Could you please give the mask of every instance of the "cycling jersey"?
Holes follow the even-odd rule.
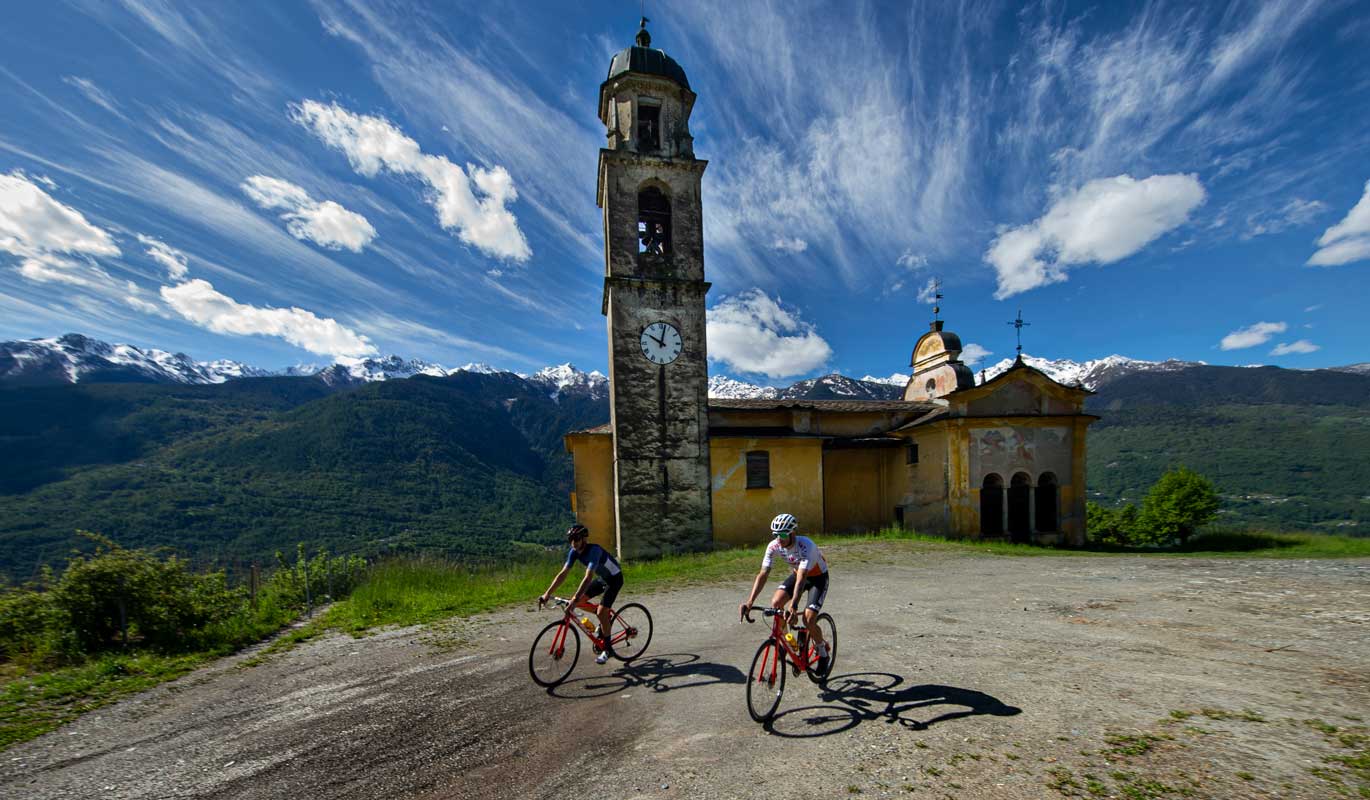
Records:
[[[793,544],[788,548],[781,546],[781,538],[775,538],[766,549],[762,564],[763,570],[771,567],[774,556],[779,555],[795,570],[804,571],[807,576],[818,576],[827,572],[828,567],[821,551],[815,543],[807,537],[795,535]]]
[[[570,548],[564,565],[569,568],[574,561],[579,561],[588,567],[592,567],[595,573],[609,582],[609,580],[621,574],[621,568],[618,561],[606,550],[602,546],[595,544],[589,544],[582,553],[577,553],[574,547]]]

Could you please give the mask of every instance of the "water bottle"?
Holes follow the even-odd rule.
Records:
[[[580,622],[585,629],[587,631],[592,633],[595,629],[595,626],[588,617],[581,617]]]
[[[795,635],[791,632],[786,632],[784,637],[787,644],[792,647],[796,647],[797,643]]]

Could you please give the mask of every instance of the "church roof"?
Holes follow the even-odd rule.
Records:
[[[686,75],[682,67],[662,50],[641,46],[631,46],[617,53],[613,58],[605,82],[628,72],[663,76],[672,79],[686,89],[690,88]]]
[[[942,407],[938,403],[916,401],[890,400],[830,400],[808,399],[762,399],[752,398],[742,399],[720,398],[709,398],[708,405],[710,409],[729,410],[762,410],[803,409],[827,411],[868,412],[894,411],[925,412]]]

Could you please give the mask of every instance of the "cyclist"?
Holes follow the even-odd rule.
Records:
[[[584,599],[591,599],[603,593],[603,597],[597,606],[596,613],[600,623],[596,630],[596,636],[603,639],[603,631],[610,630],[610,610],[624,582],[620,564],[609,552],[599,545],[588,543],[589,529],[578,522],[567,529],[566,538],[570,546],[564,566],[554,578],[547,591],[540,596],[539,605],[545,605],[571,569],[574,562],[579,561],[587,566],[585,575],[571,600],[570,607],[575,608]],[[608,659],[608,651],[597,649],[596,663],[605,664]]]
[[[822,552],[809,537],[795,535],[799,523],[793,515],[782,512],[771,521],[770,530],[774,538],[766,549],[761,566],[747,599],[739,608],[740,616],[745,617],[751,605],[763,588],[775,556],[782,557],[794,570],[777,589],[771,601],[772,608],[785,609],[785,619],[788,624],[798,611],[800,598],[807,589],[810,596],[803,612],[805,626],[818,654],[816,668],[819,674],[825,674],[828,667],[829,650],[815,621],[827,594],[829,581],[828,566]]]

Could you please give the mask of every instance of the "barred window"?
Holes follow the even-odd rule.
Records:
[[[770,488],[769,473],[769,451],[749,451],[746,455],[746,464],[747,468],[746,477],[746,488],[750,489],[757,488]]]

